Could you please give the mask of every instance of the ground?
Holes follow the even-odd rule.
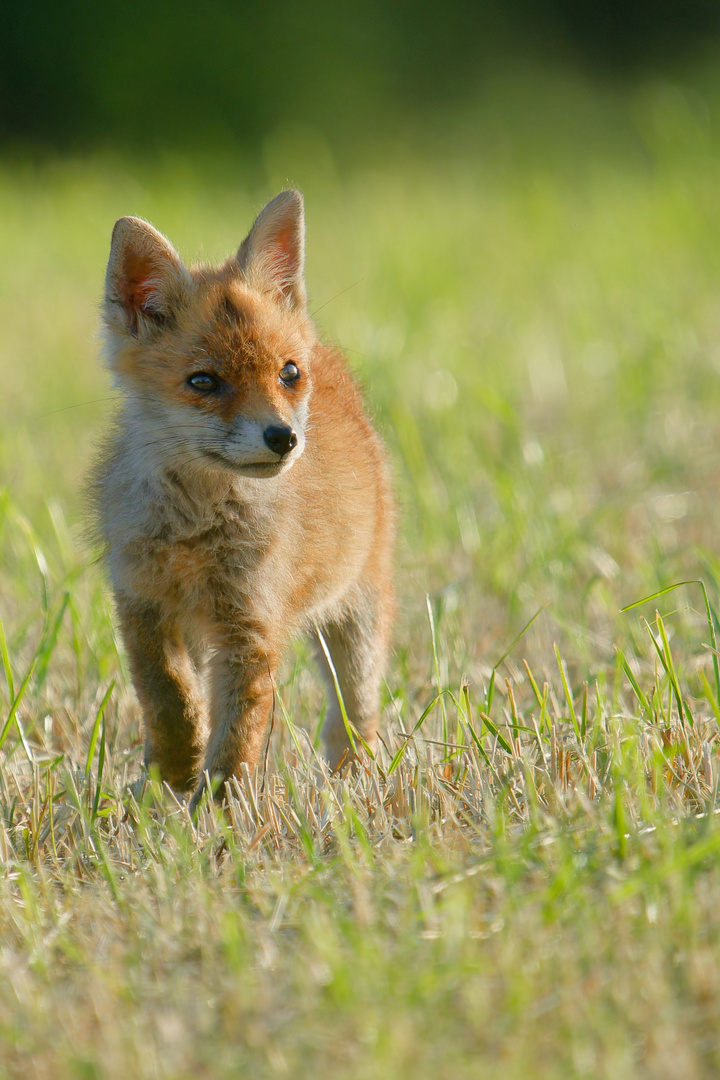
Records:
[[[329,147],[302,158],[303,139],[268,142],[260,170],[233,161],[13,160],[0,168],[3,245],[0,291],[3,494],[0,500],[0,861],[0,1075],[11,1077],[374,1077],[623,1078],[715,1077],[720,1069],[720,870],[717,627],[720,593],[720,217],[720,92],[657,83],[606,98],[568,82],[540,85],[530,110],[506,94],[504,118],[479,107],[425,146],[378,147],[372,160],[336,166]],[[141,727],[103,575],[82,529],[84,476],[115,403],[97,356],[97,310],[112,223],[126,212],[147,217],[189,258],[225,256],[242,238],[257,208],[289,180],[303,186],[308,206],[308,291],[324,335],[344,346],[391,451],[402,514],[397,569],[401,608],[384,698],[384,748],[357,776],[331,776],[316,752],[324,705],[307,647],[299,642],[286,659],[266,769],[235,787],[226,816],[205,807],[196,824],[156,779],[140,779]]]

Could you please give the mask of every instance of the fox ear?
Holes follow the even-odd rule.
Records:
[[[139,218],[125,217],[118,220],[114,226],[106,277],[104,316],[109,329],[132,335],[142,340],[150,340],[171,323],[177,310],[187,301],[192,283],[189,273],[169,241],[148,223]]]
[[[240,246],[237,257],[240,268],[249,280],[264,291],[270,291],[279,299],[298,309],[304,308],[307,300],[304,279],[304,209],[302,194],[296,190],[284,190],[268,203],[257,218],[249,234]]]

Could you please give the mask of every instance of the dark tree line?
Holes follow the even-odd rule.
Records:
[[[65,0],[27,0],[6,7],[0,26],[0,138],[60,146],[80,146],[96,143],[161,145],[227,139],[248,145],[277,123],[308,120],[337,129],[344,125],[381,123],[387,109],[418,110],[481,89],[484,74],[505,62],[525,58],[592,69],[607,78],[631,78],[647,68],[667,68],[720,39],[720,0],[280,0],[276,3],[229,0]]]

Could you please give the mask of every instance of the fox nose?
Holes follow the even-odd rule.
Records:
[[[297,445],[297,436],[293,430],[288,426],[284,425],[268,426],[264,432],[264,440],[268,447],[276,454],[281,457],[285,455]]]

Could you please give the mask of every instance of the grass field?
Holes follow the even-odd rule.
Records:
[[[94,159],[1,165],[0,366],[2,392],[0,530],[0,862],[0,1076],[49,1078],[332,1077],[343,1078],[712,1078],[720,1074],[720,766],[716,612],[720,610],[720,90],[688,91],[659,83],[618,98],[569,83],[544,83],[531,112],[506,92],[502,109],[459,118],[433,148],[389,147],[364,164],[339,167],[317,133],[286,133],[268,142],[261,165]],[[83,478],[114,402],[95,350],[96,313],[112,223],[124,212],[147,216],[190,258],[224,256],[243,237],[255,210],[287,180],[300,183],[307,198],[310,301],[325,335],[345,346],[392,453],[402,511],[397,574],[401,611],[384,703],[384,748],[359,777],[331,777],[314,749],[324,706],[306,647],[299,642],[287,657],[266,769],[235,787],[227,816],[205,808],[195,826],[169,792],[140,777],[141,727],[101,570],[82,539]],[[619,609],[680,582],[689,582],[629,611]]]

